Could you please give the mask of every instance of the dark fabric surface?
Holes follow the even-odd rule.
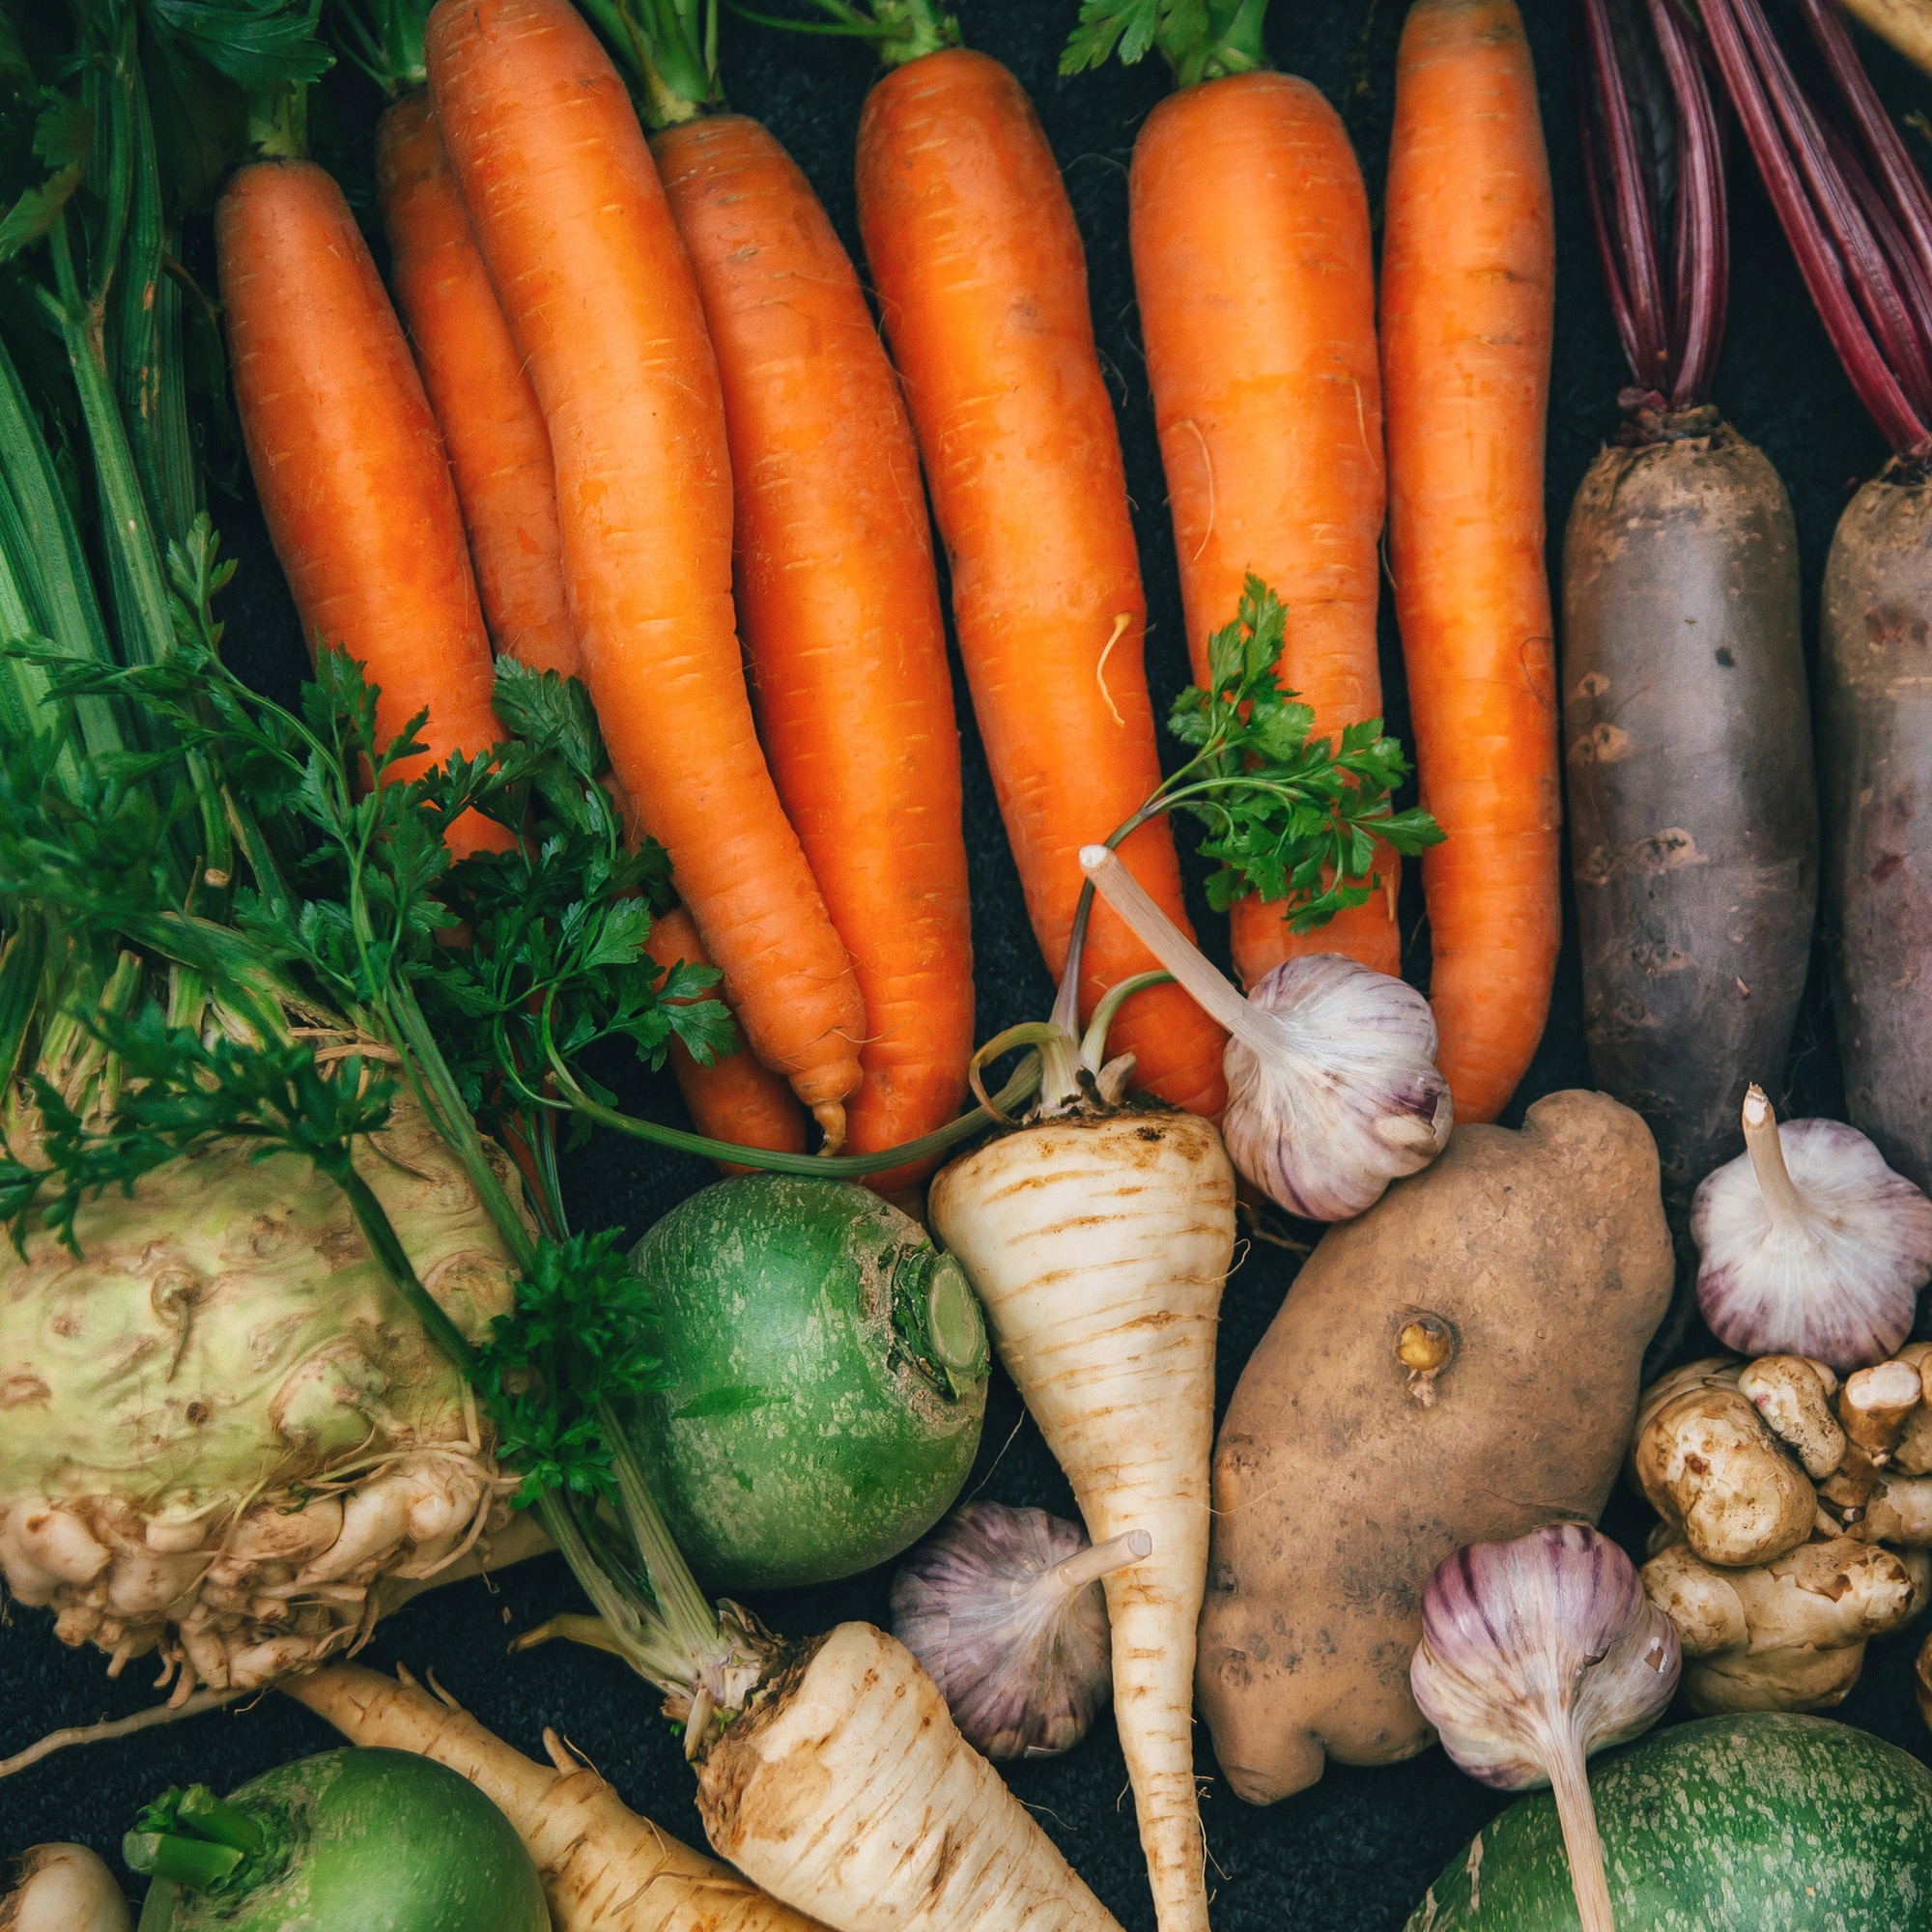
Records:
[[[1438,1750],[1380,1771],[1332,1768],[1318,1787],[1264,1811],[1243,1806],[1218,1782],[1206,1729],[1196,1731],[1217,1926],[1378,1932],[1398,1926],[1445,1861],[1506,1800],[1463,1776]],[[1167,84],[1159,64],[1061,81],[1055,54],[1075,11],[1069,0],[972,0],[962,9],[971,43],[1009,63],[1037,102],[1085,233],[1099,345],[1118,404],[1150,601],[1149,670],[1158,712],[1186,679],[1178,584],[1134,306],[1125,222],[1126,163],[1140,120]],[[364,1661],[427,1669],[518,1748],[540,1755],[543,1726],[557,1726],[639,1809],[700,1844],[689,1773],[648,1690],[610,1657],[554,1647],[506,1659],[506,1638],[581,1600],[560,1560],[548,1559],[421,1600],[380,1628]],[[1834,521],[1858,481],[1877,470],[1886,452],[1838,371],[1767,205],[1741,156],[1735,190],[1732,319],[1716,400],[1781,470],[1797,507],[1811,649],[1818,582]],[[221,1789],[333,1740],[318,1720],[272,1695],[254,1706],[59,1756],[0,1786],[0,1852],[50,1837],[78,1837],[110,1855],[142,1800],[171,1781],[204,1780]],[[1624,381],[1580,196],[1570,0],[1523,0],[1538,65],[1559,212],[1557,340],[1548,450],[1548,510],[1554,538]],[[723,61],[735,106],[764,117],[800,160],[857,253],[851,176],[854,129],[871,71],[861,47],[782,39],[726,19]],[[1124,1769],[1109,1719],[1065,1758],[1012,1770],[1013,1787],[1129,1932],[1153,1924]],[[1347,117],[1378,206],[1390,119],[1401,0],[1284,0],[1270,33],[1275,59],[1318,82]],[[961,684],[980,1036],[1046,1012],[1053,991],[1034,947]],[[43,1613],[14,1610],[0,1633],[0,1753],[53,1728],[132,1712],[154,1701],[143,1663],[110,1684],[98,1652],[61,1650]],[[220,500],[215,514],[242,565],[225,606],[236,661],[263,686],[291,695],[303,664],[298,629],[253,503]],[[570,1162],[567,1186],[582,1225],[621,1224],[634,1236],[711,1176],[701,1164],[604,1138]],[[1068,1489],[1005,1379],[996,1380],[973,1492],[1073,1515]],[[1219,1377],[1221,1404],[1292,1281],[1295,1256],[1261,1243],[1249,1244],[1226,1293]],[[1915,1634],[1875,1646],[1844,1717],[1932,1759],[1909,1689]],[[1587,1081],[1574,930],[1569,934],[1549,1030],[1510,1118],[1539,1094]],[[756,1603],[777,1628],[801,1635],[851,1616],[884,1620],[889,1570]],[[341,71],[318,110],[318,150],[364,191],[374,91]],[[1784,1088],[1797,1112],[1837,1112],[1839,1075],[1816,972]],[[1896,112],[1924,104],[1932,89],[1873,47],[1870,62]],[[629,1103],[678,1118],[669,1081],[616,1074]],[[1407,737],[1399,655],[1384,603],[1384,656],[1391,727]],[[1637,1548],[1647,1513],[1620,1494],[1605,1525]],[[1195,910],[1210,949],[1225,957],[1225,927],[1198,902]],[[1412,872],[1403,929],[1416,933],[1421,910]],[[1426,973],[1426,940],[1418,933],[1409,971]]]

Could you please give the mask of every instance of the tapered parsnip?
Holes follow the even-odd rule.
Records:
[[[960,1738],[936,1686],[902,1645],[871,1625],[840,1624],[773,1683],[765,1699],[725,1730],[699,1765],[699,1804],[712,1845],[761,1887],[848,1932],[1120,1932],[1118,1927],[989,1764]]]
[[[355,1744],[417,1752],[459,1772],[497,1804],[523,1838],[539,1871],[557,1932],[811,1932],[811,1921],[629,1810],[600,1775],[573,1759],[552,1732],[545,1739],[557,1768],[540,1766],[499,1740],[473,1718],[418,1687],[354,1664],[335,1664],[284,1682],[281,1688]]]
[[[1133,1112],[1049,1120],[993,1142],[943,1171],[930,1190],[930,1223],[972,1276],[1001,1356],[1070,1482],[1094,1544],[1136,1529],[1151,1534],[1152,1555],[1105,1578],[1112,1631],[1115,1706],[1162,1932],[1204,1932],[1208,1919],[1191,1738],[1195,1633],[1206,1582],[1215,1338],[1220,1297],[1235,1240],[1234,1172],[1213,1125],[1183,1114]]]

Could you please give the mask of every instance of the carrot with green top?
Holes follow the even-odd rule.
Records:
[[[915,1140],[954,1118],[965,1093],[975,1009],[957,725],[919,460],[904,404],[851,261],[803,173],[759,122],[724,110],[706,0],[680,0],[609,20],[610,4],[588,7],[632,72],[635,95],[702,299],[721,380],[735,492],[735,590],[759,731],[774,780],[855,968],[867,1014],[861,1087],[848,1107],[846,1151],[867,1153]],[[873,1187],[895,1195],[924,1178],[914,1169],[874,1176]]]
[[[723,398],[696,284],[624,85],[588,27],[564,0],[441,0],[430,16],[426,56],[439,124],[483,254],[547,421],[555,469],[565,577],[588,685],[614,768],[644,827],[668,852],[677,883],[754,1053],[789,1080],[835,1150],[844,1139],[846,1103],[859,1089],[867,1020],[858,982],[759,748],[745,685],[731,596],[732,498]]]
[[[1143,660],[1144,602],[1116,423],[1095,355],[1082,244],[1057,164],[1025,92],[1001,64],[965,48],[927,0],[888,7],[846,9],[846,28],[875,42],[889,68],[867,98],[858,136],[859,226],[952,568],[953,614],[982,740],[1038,945],[1056,977],[1064,971],[1082,888],[1080,846],[1106,838],[1143,807],[1161,780]],[[1169,1102],[1212,1115],[1225,1103],[1221,1031],[1175,987],[1141,993],[1113,1027],[1117,1046],[1137,1056],[1139,1083]],[[1089,1014],[1108,987],[1151,967],[1151,957],[1106,907],[1096,907],[1083,955],[1078,1004]],[[1185,921],[1172,833],[1155,819],[1122,844],[1122,856],[1174,919]]]
[[[1235,9],[1177,9],[1158,23],[1152,43],[1174,69],[1178,89],[1149,114],[1135,142],[1129,184],[1130,237],[1140,321],[1167,486],[1195,682],[1208,683],[1208,639],[1235,615],[1248,575],[1264,580],[1288,608],[1282,674],[1328,736],[1382,711],[1377,633],[1385,484],[1370,215],[1359,165],[1338,114],[1311,82],[1271,70],[1262,32],[1265,0]],[[1395,908],[1401,861],[1383,845],[1366,897],[1313,933],[1296,934],[1282,909],[1250,893],[1230,906],[1234,961],[1248,987],[1286,959],[1312,952],[1343,952],[1382,973],[1401,970]],[[1067,73],[1140,53],[1122,43],[1129,0],[1088,0],[1061,65]]]
[[[1553,625],[1545,553],[1544,448],[1553,317],[1553,217],[1531,58],[1514,0],[1417,0],[1401,38],[1382,269],[1381,342],[1390,491],[1390,563],[1404,641],[1422,799],[1446,837],[1422,862],[1433,958],[1431,995],[1459,1122],[1493,1121],[1515,1093],[1544,1033],[1560,936],[1558,784]]]

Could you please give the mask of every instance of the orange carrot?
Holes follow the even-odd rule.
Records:
[[[890,71],[872,89],[862,115],[857,162],[860,223],[889,338],[903,380],[952,575],[954,617],[980,725],[1037,939],[1056,976],[1063,970],[1080,889],[1079,847],[1105,838],[1145,803],[1160,777],[1143,659],[1145,609],[1116,424],[1095,355],[1081,242],[1055,159],[1026,94],[1006,68],[980,53],[949,48]],[[1164,986],[1131,1000],[1111,1031],[1115,1049],[1138,1055],[1137,1081],[1170,1102],[1212,1115],[1225,1104],[1221,1033],[1178,987]],[[1080,1006],[1085,1016],[1105,989],[1154,962],[1105,904],[1096,904],[1084,954]],[[1185,924],[1171,830],[1155,819],[1123,843],[1121,856],[1172,918]]]
[[[1544,443],[1552,328],[1553,236],[1551,198],[1531,59],[1513,0],[1417,0],[1401,39],[1383,263],[1381,330],[1391,499],[1391,563],[1404,639],[1422,797],[1447,837],[1422,860],[1434,957],[1432,995],[1459,1122],[1493,1120],[1520,1081],[1544,1031],[1559,940],[1559,800],[1552,623],[1545,557]]]
[[[400,767],[401,776],[455,752],[481,753],[504,736],[492,709],[493,662],[442,444],[406,341],[351,212],[333,179],[307,160],[270,160],[242,168],[224,190],[216,210],[217,262],[235,391],[248,458],[270,535],[309,642],[347,649],[381,691],[377,722],[387,738],[427,706],[426,757]],[[469,812],[448,833],[453,853],[506,847],[507,831]]]
[[[486,621],[497,648],[534,668],[577,675],[582,664],[565,596],[553,462],[543,415],[485,268],[426,93],[416,91],[385,111],[376,133],[379,202],[391,255],[391,281],[429,399],[448,450]]]
[[[774,786],[753,728],[731,604],[732,504],[724,409],[699,297],[650,156],[620,77],[568,0],[440,0],[428,22],[428,67],[439,124],[480,245],[545,416],[554,460],[566,582],[586,676],[615,770],[647,830],[669,853],[676,881],[755,1054],[788,1078],[837,1148],[844,1136],[844,1102],[859,1089],[866,1018],[856,977]]]
[[[761,1064],[742,1040],[737,1052],[718,1058],[708,1066],[697,1062],[680,1040],[673,1038],[669,1052],[672,1070],[696,1133],[741,1146],[791,1152],[806,1151],[805,1117],[787,1083]],[[691,917],[681,906],[654,915],[644,948],[655,965],[667,970],[682,962],[693,965],[711,965]],[[724,1173],[744,1174],[754,1170],[721,1162]]]
[[[848,1112],[847,1152],[876,1151],[923,1136],[954,1118],[965,1091],[975,1014],[957,730],[919,462],[903,403],[850,260],[805,177],[764,127],[740,115],[692,120],[655,135],[652,145],[698,282],[721,372],[736,490],[736,585],[759,726],[775,781],[857,972],[867,1017],[863,1085]],[[874,1188],[892,1193],[921,1177],[907,1169],[872,1178]]]
[[[1281,596],[1289,613],[1280,677],[1316,710],[1316,730],[1337,738],[1344,724],[1381,714],[1376,626],[1384,494],[1381,411],[1368,206],[1358,164],[1338,115],[1312,84],[1261,70],[1186,85],[1151,110],[1135,144],[1130,182],[1130,236],[1141,324],[1168,487],[1194,677],[1206,684],[1208,638],[1235,617],[1245,575],[1256,574]],[[1279,907],[1249,896],[1231,908],[1233,955],[1247,986],[1289,957],[1341,952],[1384,974],[1401,970],[1394,908],[1400,860],[1384,849],[1377,855],[1383,890],[1316,932],[1297,938]]]

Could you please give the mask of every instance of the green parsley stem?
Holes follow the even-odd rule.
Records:
[[[741,1146],[675,1129],[630,1116],[597,1101],[578,1085],[554,1042],[547,1042],[561,1099],[547,1104],[565,1107],[592,1122],[664,1147],[716,1160],[770,1171],[825,1179],[856,1179],[923,1161],[994,1125],[1034,1093],[1041,1081],[1037,1056],[1031,1054],[992,1100],[997,1113],[980,1105],[932,1133],[898,1147],[865,1155],[803,1155]]]

